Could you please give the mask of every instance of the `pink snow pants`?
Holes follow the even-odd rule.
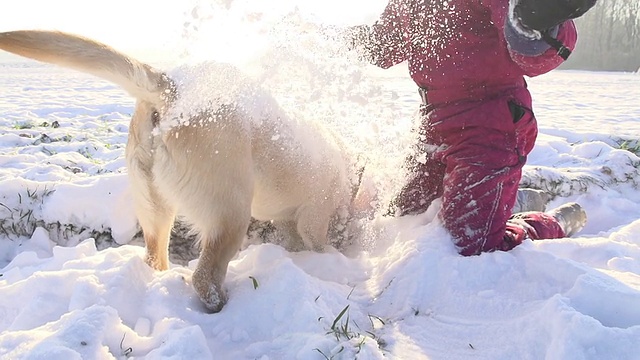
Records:
[[[498,250],[507,251],[518,245],[525,239],[544,239],[564,237],[564,232],[552,216],[539,212],[527,214],[523,220],[530,226],[523,226],[509,221],[516,198],[522,168],[537,136],[537,122],[531,110],[531,98],[527,88],[513,89],[488,100],[462,102],[444,106],[423,105],[421,109],[422,118],[414,154],[407,159],[409,174],[408,180],[395,201],[396,215],[416,214],[426,211],[433,200],[442,196],[442,204],[438,215],[444,226],[451,234],[459,253],[466,256]]]

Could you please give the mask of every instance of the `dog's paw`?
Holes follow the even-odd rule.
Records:
[[[216,313],[222,310],[228,299],[225,291],[220,289],[213,283],[208,289],[202,290],[196,290],[201,300],[207,309],[212,313]]]
[[[155,270],[160,271],[164,271],[169,269],[168,262],[166,259],[158,259],[158,258],[147,253],[145,256],[144,260],[146,264]]]
[[[205,306],[211,313],[216,313],[220,311],[226,303],[228,299],[226,292],[221,285],[219,285],[214,282],[209,281],[204,277],[199,276],[200,273],[196,271],[193,275],[192,280],[194,289]]]

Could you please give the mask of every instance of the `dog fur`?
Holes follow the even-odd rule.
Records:
[[[147,264],[158,270],[168,270],[168,243],[173,222],[177,215],[183,216],[199,235],[201,250],[199,261],[192,277],[194,289],[209,310],[217,313],[228,300],[223,285],[229,262],[239,250],[252,216],[259,220],[268,220],[299,237],[307,249],[322,250],[327,244],[327,232],[331,218],[341,206],[347,206],[351,195],[346,163],[341,147],[334,137],[310,124],[288,118],[271,97],[229,65],[214,66],[215,73],[201,83],[209,87],[233,85],[235,90],[225,94],[225,89],[218,88],[212,93],[221,95],[193,107],[184,94],[198,94],[202,89],[191,89],[165,73],[116,51],[108,46],[80,36],[50,31],[15,31],[0,33],[0,49],[25,57],[90,73],[119,85],[137,100],[130,125],[126,156],[136,215],[143,230]],[[230,80],[219,84],[220,77]]]

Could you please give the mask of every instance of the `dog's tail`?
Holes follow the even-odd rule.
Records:
[[[25,30],[0,33],[0,49],[28,58],[69,68],[88,73],[112,82],[120,86],[137,99],[150,102],[159,108],[166,104],[167,99],[174,95],[174,85],[166,75],[146,64],[142,63],[123,54],[106,45],[83,37],[65,33],[52,31],[39,31]]]

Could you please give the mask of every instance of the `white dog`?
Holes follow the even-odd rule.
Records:
[[[228,264],[237,252],[246,233],[251,216],[259,220],[272,220],[297,234],[308,249],[322,250],[327,243],[327,233],[330,220],[340,207],[349,205],[351,190],[341,146],[326,132],[311,125],[288,118],[272,98],[231,66],[218,64],[179,69],[178,76],[171,76],[124,55],[105,45],[82,37],[58,32],[38,31],[0,32],[0,49],[29,58],[86,72],[118,84],[137,100],[130,126],[126,155],[136,214],[143,231],[146,247],[146,263],[158,270],[168,269],[168,242],[175,215],[182,215],[199,234],[201,247],[200,258],[192,279],[195,290],[208,309],[215,312],[222,308],[228,298],[223,286]],[[180,73],[190,79],[180,82]]]

